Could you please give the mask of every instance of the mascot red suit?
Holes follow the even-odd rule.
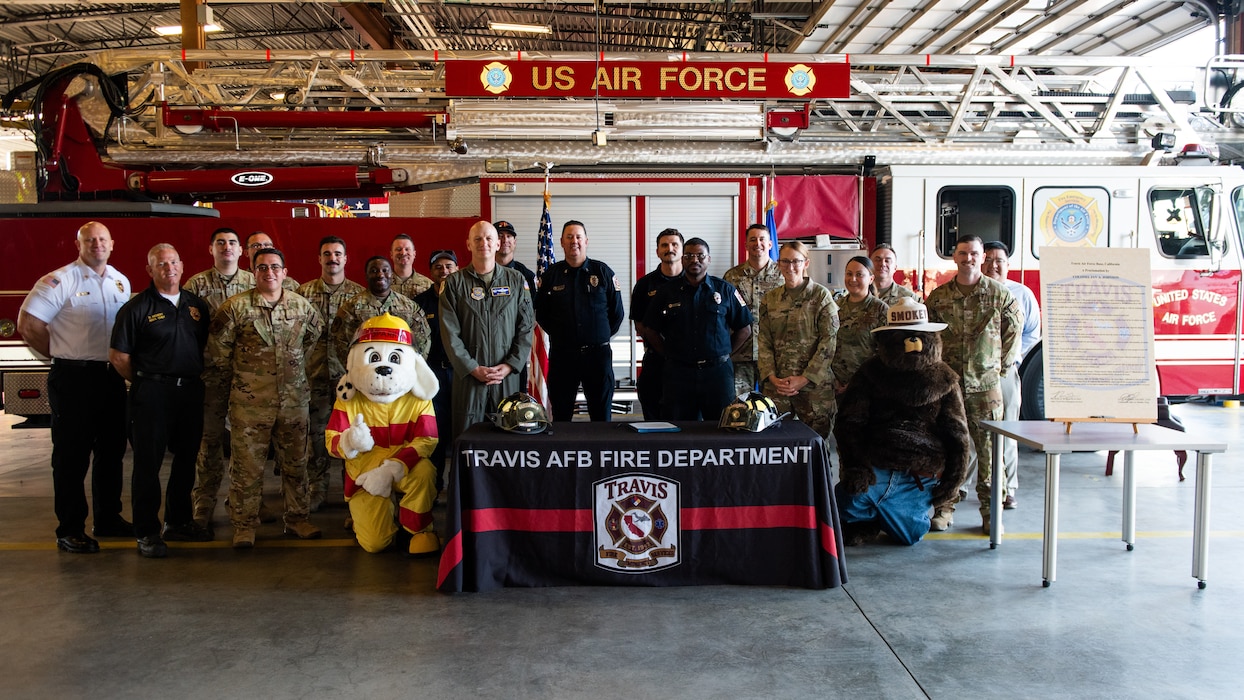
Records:
[[[387,313],[363,322],[348,354],[347,371],[337,386],[337,398],[326,431],[326,447],[331,454],[345,460],[345,493],[358,543],[368,552],[379,552],[389,547],[398,531],[398,523],[412,535],[408,549],[411,555],[434,555],[440,548],[431,513],[436,494],[434,466],[428,458],[439,441],[432,400],[438,389],[438,380],[413,346],[411,328],[402,320]],[[395,512],[394,493],[398,503]]]
[[[940,332],[947,324],[929,322],[925,305],[906,297],[888,308],[888,325],[872,330],[876,337],[876,354],[862,365],[838,400],[838,414],[834,430],[839,452],[840,479],[836,492],[846,545],[853,545],[874,539],[882,530],[895,542],[911,546],[930,531],[930,510],[954,499],[967,475],[970,440],[958,375],[941,358]]]

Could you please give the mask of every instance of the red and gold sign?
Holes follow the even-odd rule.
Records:
[[[756,63],[620,61],[513,61],[446,61],[445,66],[445,90],[448,97],[518,97],[561,98],[565,97],[652,98],[828,99],[849,97],[850,70],[845,63]]]

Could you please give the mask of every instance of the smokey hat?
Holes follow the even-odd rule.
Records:
[[[873,329],[873,333],[884,331],[943,331],[948,325],[944,323],[929,322],[927,307],[911,297],[904,297],[889,307],[888,314],[888,325]]]

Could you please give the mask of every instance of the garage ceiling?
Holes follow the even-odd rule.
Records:
[[[209,4],[221,31],[207,35],[206,48],[218,50],[289,49],[400,49],[415,50],[571,52],[766,52],[776,53],[1103,56],[1140,56],[1210,25],[1217,3],[1142,0],[825,0],[809,2],[605,0],[590,2],[527,2],[516,0],[390,0],[386,2],[255,2],[248,0],[220,0]],[[120,0],[108,2],[32,2],[7,0],[0,7],[0,81],[10,86],[107,49],[179,48],[180,38],[157,36],[154,27],[179,24],[179,4]],[[548,35],[490,29],[490,21],[548,26]]]

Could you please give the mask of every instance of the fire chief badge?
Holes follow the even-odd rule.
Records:
[[[644,474],[628,474],[608,478],[594,483],[594,518],[596,566],[620,573],[643,573],[672,567],[680,563],[679,482]]]

